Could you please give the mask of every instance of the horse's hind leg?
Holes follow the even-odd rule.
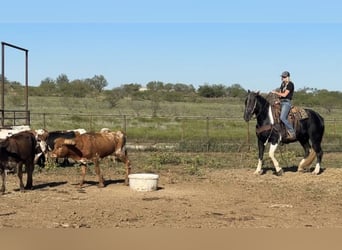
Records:
[[[298,167],[297,171],[300,172],[305,172],[305,166],[306,168],[309,164],[308,163],[308,156],[310,155],[310,151],[311,147],[309,143],[307,142],[303,142],[301,141],[300,143],[302,146],[304,150],[304,156],[302,160],[300,162],[298,166]]]

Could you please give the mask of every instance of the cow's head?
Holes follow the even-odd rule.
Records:
[[[66,144],[65,143],[66,138],[56,138],[54,142],[54,148],[51,152],[51,157],[56,158],[62,158],[66,156],[68,152],[68,149]]]
[[[34,131],[34,133],[37,143],[36,154],[43,153],[43,154],[47,154],[48,148],[47,143],[46,141],[49,134],[47,130],[43,129],[38,129]]]

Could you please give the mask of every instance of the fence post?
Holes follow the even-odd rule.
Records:
[[[127,128],[126,125],[127,127],[127,122],[126,115],[123,115],[124,119],[124,124],[123,128],[125,133],[127,132],[126,129]]]
[[[250,133],[249,124],[250,124],[248,120],[247,125],[247,139],[248,151],[250,151]]]
[[[46,129],[46,113],[43,113],[43,128]]]
[[[209,152],[209,116],[207,116],[206,119],[206,134],[207,148],[207,152]]]

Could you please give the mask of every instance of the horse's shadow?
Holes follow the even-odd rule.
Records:
[[[284,173],[289,172],[296,173],[298,170],[298,166],[294,165],[290,166],[288,166],[282,167]],[[270,167],[264,167],[263,170],[263,175],[270,171],[272,171],[275,176],[276,174],[276,172],[274,167],[268,166]],[[304,170],[304,173],[308,173],[313,172],[314,168],[315,167],[311,167]],[[319,174],[322,174],[325,170],[325,168],[321,168]]]

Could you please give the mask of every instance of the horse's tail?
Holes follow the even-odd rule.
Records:
[[[311,149],[309,155],[301,161],[301,162],[298,167],[298,169],[303,169],[311,165],[314,160],[316,156],[316,152],[315,151]]]

